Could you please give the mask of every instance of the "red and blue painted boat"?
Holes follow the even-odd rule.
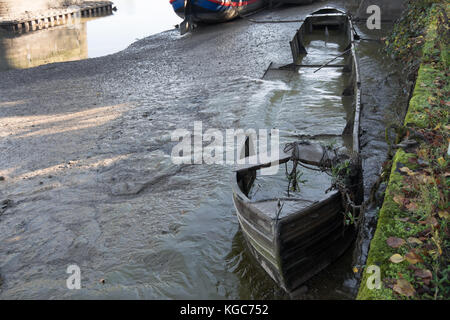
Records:
[[[269,1],[265,0],[170,0],[174,10],[177,14],[179,16],[184,19],[190,14],[194,22],[205,22],[207,23],[222,22],[234,19],[240,14],[245,15],[261,8]]]
[[[244,15],[255,11],[264,7],[269,2],[266,0],[169,0],[176,14],[184,20],[180,27],[181,32],[184,33],[188,31],[192,28],[193,24],[198,22],[211,23],[222,22],[232,20],[240,15]]]
[[[252,13],[266,6],[278,5],[287,3],[290,4],[309,4],[317,0],[169,0],[176,14],[185,20],[180,25],[180,31],[183,34],[191,30],[194,25],[199,22],[210,23],[215,23],[227,21],[234,19],[239,16]]]

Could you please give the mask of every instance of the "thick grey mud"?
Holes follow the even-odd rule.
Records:
[[[299,96],[307,93],[287,82],[261,79],[270,62],[287,63],[291,60],[289,42],[298,27],[298,23],[276,24],[253,24],[244,19],[229,23],[199,28],[193,33],[182,37],[174,30],[140,40],[126,50],[110,56],[82,61],[47,65],[32,69],[2,72],[0,84],[0,176],[5,177],[0,183],[0,254],[0,298],[193,298],[288,298],[251,259],[239,230],[231,197],[231,167],[215,165],[177,166],[171,162],[171,133],[178,128],[193,130],[193,121],[202,121],[204,129],[253,128],[284,128],[286,137],[309,131],[310,126],[301,129],[301,116],[290,109],[280,110],[280,105],[289,106],[289,92],[296,91]],[[395,72],[377,51],[381,46],[371,41],[360,45],[362,75],[368,87],[363,117],[365,169],[365,181],[368,188],[385,158],[387,147],[384,141],[385,114],[390,110],[396,110],[400,89]],[[352,298],[356,292],[357,279],[353,273],[353,250],[349,250],[345,256],[306,284],[304,298],[341,299]],[[260,14],[256,18],[301,18],[318,7],[329,4],[343,8],[342,1],[330,1],[302,7],[290,7]],[[66,269],[72,263],[81,267],[82,290],[66,289]],[[345,126],[345,111],[336,118],[337,128]],[[283,94],[288,97],[280,104]]]

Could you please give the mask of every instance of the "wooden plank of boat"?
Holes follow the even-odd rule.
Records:
[[[253,202],[244,200],[234,197],[234,201],[239,222],[252,253],[256,259],[277,284],[289,293],[294,291],[299,285],[320,271],[331,263],[329,259],[339,252],[339,256],[347,247],[348,243],[339,242],[343,234],[348,236],[351,232],[343,233],[341,229],[343,224],[341,201],[339,192],[333,192],[320,201],[313,202],[305,200],[287,199]],[[262,240],[258,235],[265,235],[266,241]],[[253,214],[266,219],[255,218]],[[271,222],[267,225],[267,217]],[[264,228],[262,222],[266,222]]]
[[[347,68],[348,66],[349,65],[343,64],[329,64],[325,65],[311,64],[293,64],[295,63],[287,64],[279,64],[271,63],[266,72],[270,70],[281,71],[285,70],[288,71],[295,71],[301,68]]]
[[[292,147],[297,149],[287,153],[282,151],[277,159],[270,160],[266,162],[257,162],[258,159],[256,155],[246,158],[250,164],[245,164],[239,165],[233,170],[236,172],[240,172],[250,170],[257,170],[277,165],[287,163],[292,157],[294,153],[296,158],[296,159],[303,163],[316,166],[320,166],[328,164],[334,159],[335,155],[318,143],[312,143],[300,142]]]
[[[261,266],[279,286],[289,293],[294,293],[302,283],[325,268],[344,252],[351,244],[356,234],[354,226],[343,226],[342,201],[340,192],[336,191],[325,193],[321,199],[281,198],[255,201],[248,198],[248,194],[255,179],[257,170],[290,161],[292,157],[292,152],[281,152],[278,160],[258,163],[241,165],[236,168],[234,178],[232,182],[233,194],[233,200],[240,225],[251,252]],[[322,22],[326,25],[333,23],[340,23],[350,43],[350,50],[351,60],[349,69],[352,73],[348,92],[354,96],[355,113],[353,121],[353,152],[359,152],[360,83],[359,71],[354,44],[353,28],[350,18],[344,13],[333,8],[325,8],[308,16],[293,41],[296,47],[293,51],[294,65],[300,48],[304,49],[302,34],[308,30],[311,23],[318,25]],[[299,161],[318,166],[324,164],[324,157],[332,159],[333,154],[327,154],[325,149],[320,145],[311,143],[307,144],[303,142],[296,145],[295,156]],[[302,54],[307,54],[305,49]]]

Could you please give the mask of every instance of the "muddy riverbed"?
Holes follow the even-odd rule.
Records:
[[[295,104],[280,104],[279,97],[299,89],[282,80],[261,80],[270,62],[285,63],[291,60],[289,43],[300,23],[270,24],[254,24],[245,20],[199,28],[193,33],[181,37],[175,29],[138,41],[124,51],[109,56],[81,61],[47,65],[32,69],[0,72],[0,177],[0,199],[3,203],[0,213],[0,298],[84,298],[116,298],[147,299],[170,298],[213,299],[288,298],[251,259],[239,230],[231,197],[231,167],[223,165],[174,165],[170,157],[173,146],[169,136],[176,129],[193,130],[193,121],[202,121],[204,129],[253,128],[282,128],[291,133],[301,122],[301,115],[296,119]],[[402,91],[392,62],[378,53],[379,43],[367,40],[359,45],[364,85],[363,98],[362,141],[366,190],[375,179],[388,149],[384,140],[384,125],[399,113]],[[357,279],[351,270],[354,264],[352,249],[332,266],[306,283],[304,299],[352,299],[356,293]],[[343,8],[341,1],[325,1],[314,5],[285,8],[259,14],[253,18],[293,19],[303,17],[317,7],[330,4]],[[66,267],[75,263],[81,268],[82,290],[66,289]],[[305,101],[317,99],[317,92],[297,92]],[[363,25],[359,31],[366,37],[377,38],[388,29],[366,34]],[[373,230],[373,218],[363,230],[369,236]],[[313,81],[325,83],[323,73]],[[346,121],[337,119],[338,127],[344,126]],[[362,241],[364,249],[369,241]]]

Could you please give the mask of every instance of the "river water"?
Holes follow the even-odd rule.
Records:
[[[87,18],[82,18],[79,25],[75,28],[71,25],[59,26],[47,29],[16,35],[0,30],[0,71],[18,68],[27,68],[50,63],[99,57],[114,53],[124,49],[137,40],[164,31],[172,29],[182,20],[173,12],[171,5],[166,1],[128,0],[115,0],[114,5],[117,9],[113,14],[101,17]]]
[[[345,125],[346,111],[340,94],[342,74],[332,69],[323,69],[315,75],[308,71],[287,79],[277,75],[262,78],[270,62],[287,63],[291,60],[288,42],[293,36],[299,24],[252,24],[241,19],[230,23],[200,28],[193,33],[182,37],[173,30],[139,41],[126,50],[107,57],[18,71],[6,71],[0,86],[0,120],[1,148],[5,151],[0,159],[0,173],[5,179],[0,186],[0,199],[8,200],[0,216],[0,298],[36,298],[213,299],[288,299],[287,295],[275,285],[249,255],[235,215],[230,184],[232,167],[224,165],[175,165],[170,157],[173,146],[169,136],[176,129],[193,130],[193,121],[202,121],[204,128],[281,129],[283,141],[290,141],[299,133],[340,133]],[[399,85],[391,63],[379,53],[380,43],[367,41],[360,44],[362,68],[373,101],[368,101],[363,139],[370,149],[365,153],[368,177],[375,177],[385,156],[384,129],[386,110],[397,109]],[[353,271],[353,247],[338,261],[305,284],[304,299],[352,299],[357,291],[357,280]],[[324,3],[309,6],[285,8],[259,14],[257,18],[289,19],[302,17]],[[82,290],[66,289],[66,267],[76,263],[82,272]],[[334,51],[342,49],[332,37],[310,44],[318,52],[325,46]],[[361,27],[361,35],[377,38],[382,34],[365,34]],[[327,2],[343,8],[339,0]],[[319,56],[309,56],[311,64]],[[337,137],[337,144],[346,144]]]

